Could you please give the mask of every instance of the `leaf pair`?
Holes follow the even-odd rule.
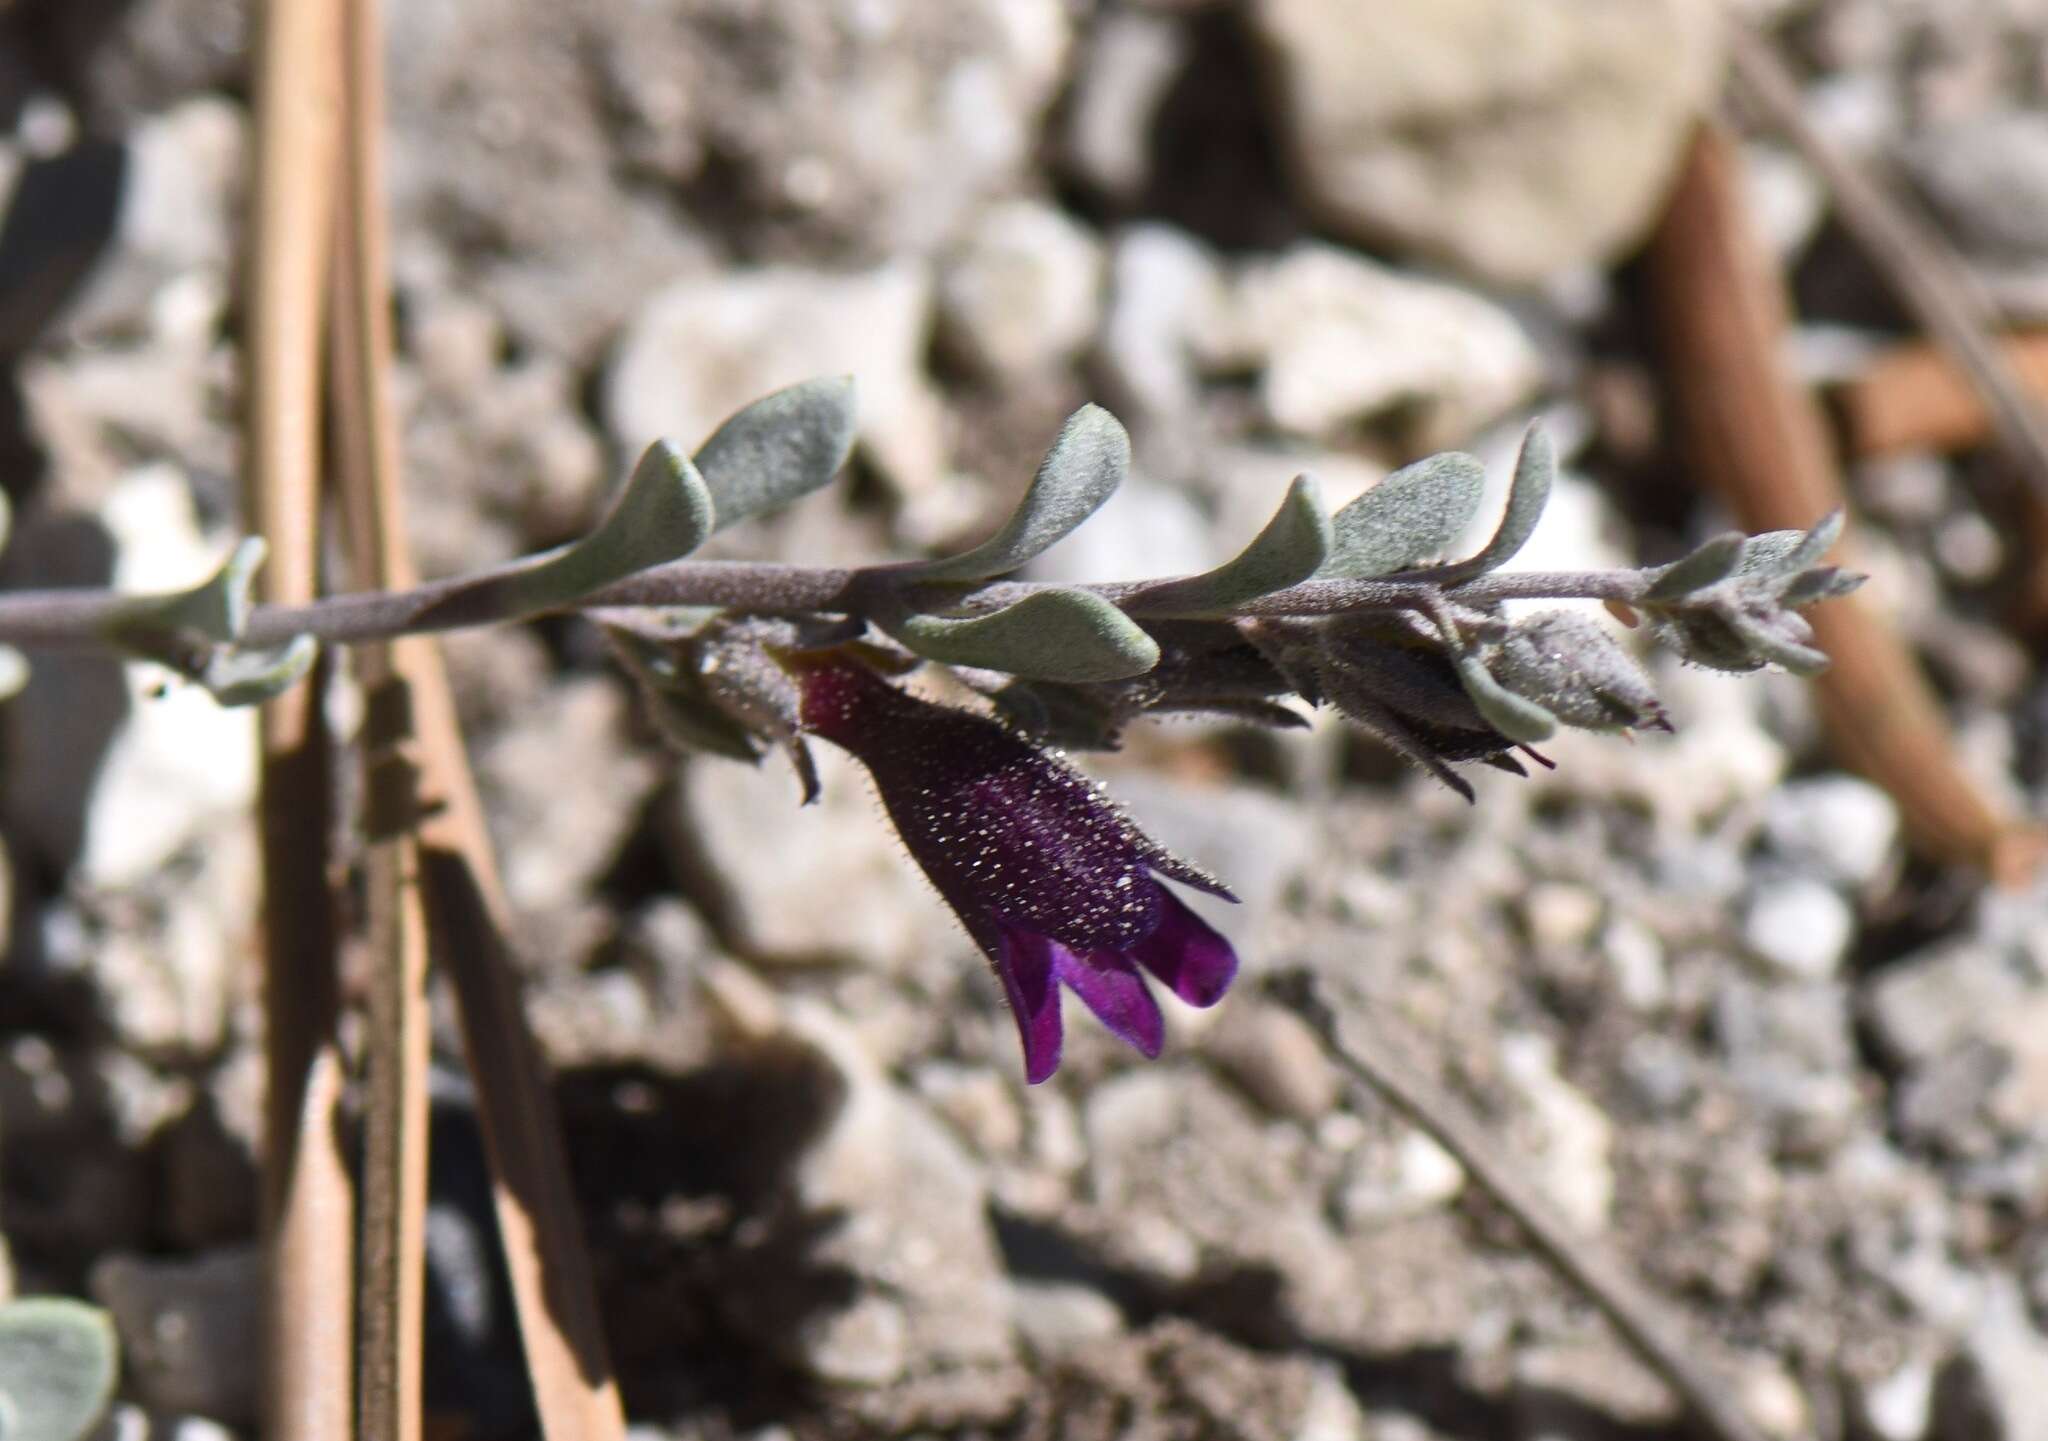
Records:
[[[846,463],[856,436],[854,381],[849,375],[808,381],[772,394],[736,412],[690,457],[667,439],[650,444],[595,529],[572,543],[472,579],[431,609],[429,618],[442,625],[511,619],[561,609],[616,581],[687,556],[718,531],[759,512],[790,503],[826,484]]]
[[[255,704],[287,690],[307,673],[318,650],[310,636],[297,636],[278,648],[249,649],[241,644],[253,609],[253,579],[268,550],[262,538],[248,537],[237,543],[214,576],[192,589],[168,595],[137,597],[124,601],[105,629],[109,640],[131,656],[160,663],[206,688],[223,707]]]
[[[914,613],[906,604],[877,618],[885,630],[914,654],[944,663],[1001,670],[1025,678],[1082,682],[1114,680],[1144,673],[1159,660],[1158,644],[1122,611],[1093,592],[1074,588],[1039,591],[1012,605],[980,616],[948,616]],[[1106,410],[1090,403],[1071,415],[1014,512],[992,538],[958,556],[888,568],[891,594],[900,602],[905,586],[933,583],[976,583],[1013,571],[1077,528],[1111,496],[1129,472],[1131,449],[1126,429]]]
[[[1483,496],[1485,472],[1479,459],[1459,451],[1433,455],[1396,471],[1332,516],[1333,538],[1329,556],[1316,572],[1319,577],[1365,579],[1392,575],[1442,553],[1471,524]],[[1556,470],[1554,447],[1540,421],[1525,431],[1501,521],[1482,551],[1465,560],[1436,567],[1414,577],[1444,588],[1497,568],[1518,553],[1532,534],[1548,501]]]

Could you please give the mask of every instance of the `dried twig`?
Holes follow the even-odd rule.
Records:
[[[369,718],[373,921],[384,916],[372,1000],[373,1043],[388,1048],[387,1090],[372,1086],[369,1197],[376,1202],[370,1233],[387,1239],[366,1258],[366,1293],[394,1323],[382,1333],[365,1324],[365,1435],[398,1436],[371,1423],[369,1403],[398,1425],[418,1425],[418,1223],[424,1210],[426,1023],[423,987],[427,941],[452,978],[493,1172],[497,1216],[543,1432],[552,1441],[603,1441],[624,1435],[623,1411],[609,1363],[544,1060],[528,1029],[506,940],[508,915],[441,655],[433,639],[413,634],[363,656],[372,699]],[[350,538],[377,586],[398,591],[417,583],[405,536],[395,425],[388,406],[389,282],[383,257],[387,224],[375,144],[381,109],[374,0],[350,0],[355,109],[351,154],[351,223],[343,232],[354,263],[341,272],[359,349],[351,355],[357,413],[340,417],[353,436],[365,480],[350,488]],[[394,1168],[388,1186],[374,1175],[378,1165]],[[391,1134],[377,1132],[381,1110]]]
[[[1982,444],[1991,434],[1992,415],[1967,374],[1938,347],[1914,340],[1888,349],[1856,376],[1832,388],[1829,398],[1841,421],[1842,440],[1850,457],[1861,459],[1910,452],[1965,450]],[[2048,333],[2034,331],[2001,338],[1998,346],[2036,400],[2048,398]]]
[[[260,818],[263,856],[267,1090],[265,1169],[265,1233],[268,1251],[266,1393],[268,1434],[294,1441],[337,1441],[348,1434],[352,1388],[354,1200],[339,1120],[345,1073],[335,1031],[337,996],[335,939],[327,872],[330,761],[317,684],[289,691],[263,707]],[[271,603],[307,603],[316,593],[320,335],[332,211],[339,15],[333,0],[278,0],[263,11],[256,76],[256,163],[246,352],[248,501],[251,527],[270,545],[259,593]]]
[[[1703,123],[1647,253],[1662,346],[1691,460],[1702,482],[1725,498],[1743,524],[1764,528],[1802,525],[1846,503],[1819,405],[1786,371],[1782,361],[1787,305],[1781,280],[1755,240],[1732,140],[1718,125]],[[1937,859],[1979,866],[2006,880],[2024,876],[2038,857],[2039,838],[1997,807],[1959,764],[1940,708],[1901,638],[1861,597],[1852,596],[1812,612],[1814,635],[1833,663],[1816,687],[1830,740],[1844,761],[1890,790],[1918,847]]]
[[[1992,300],[1948,243],[1855,158],[1837,147],[1806,118],[1794,78],[1768,43],[1739,22],[1728,23],[1732,68],[1743,94],[1819,174],[1847,231],[1855,237],[1901,301],[1974,386],[1988,411],[1993,433],[2023,478],[2033,531],[2048,530],[2048,412],[2035,402],[2020,371],[1994,340],[1999,318]],[[2023,607],[2030,624],[2048,615],[2048,564],[2036,564]]]
[[[1346,1071],[1443,1147],[1462,1167],[1467,1177],[1514,1219],[1542,1259],[1601,1312],[1624,1341],[1677,1394],[1702,1436],[1712,1441],[1761,1441],[1761,1434],[1733,1404],[1730,1385],[1699,1364],[1700,1346],[1617,1262],[1594,1243],[1579,1235],[1523,1179],[1524,1168],[1507,1158],[1475,1119],[1389,1041],[1354,1017],[1341,1026],[1309,974],[1298,971],[1275,979],[1273,993],[1312,1026],[1330,1053]]]
[[[363,1145],[363,1206],[358,1427],[364,1438],[417,1441],[423,1420],[424,1240],[427,1199],[430,1042],[427,925],[419,888],[408,681],[391,642],[375,642],[356,651],[356,669],[370,698],[364,740],[370,968]],[[386,588],[410,578],[402,531],[397,427],[388,392],[391,346],[381,169],[381,37],[376,0],[344,0],[344,128],[333,293],[333,397],[341,495],[349,555],[358,583]]]

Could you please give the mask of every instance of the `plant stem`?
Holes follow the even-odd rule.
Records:
[[[656,567],[586,595],[574,609],[586,612],[640,607],[715,606],[762,613],[872,614],[880,572],[752,562],[686,560]],[[1444,590],[1421,579],[1312,579],[1246,603],[1235,614],[1244,617],[1319,616],[1368,611],[1429,609],[1440,598],[1468,607],[1515,599],[1586,599],[1638,601],[1648,586],[1647,572],[1495,572]],[[258,606],[243,639],[253,647],[275,646],[303,633],[332,646],[461,628],[505,619],[458,604],[505,569],[400,590],[338,594],[300,604]],[[30,649],[111,649],[105,630],[128,601],[105,591],[18,591],[0,596],[0,642]],[[1029,581],[998,581],[970,589],[933,583],[908,587],[901,593],[915,611],[955,610],[970,615],[1002,608],[1041,590],[1086,589],[1120,605],[1157,584],[1151,580],[1064,587]],[[1179,619],[1173,611],[1131,606],[1141,619]]]

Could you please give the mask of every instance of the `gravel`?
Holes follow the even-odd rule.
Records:
[[[2048,1431],[2048,904],[1914,857],[1893,800],[1830,756],[1808,686],[1651,663],[1678,734],[1561,738],[1528,781],[1479,771],[1471,807],[1320,715],[1285,736],[1209,721],[1132,728],[1122,754],[1084,759],[1153,836],[1229,881],[1243,904],[1197,903],[1242,953],[1239,985],[1217,1009],[1171,1007],[1166,1055],[1148,1064],[1073,1013],[1062,1071],[1027,1088],[1000,984],[904,854],[857,766],[821,747],[822,799],[806,811],[787,766],[668,756],[582,626],[552,621],[448,640],[460,706],[517,924],[518,970],[548,1059],[633,1434],[658,1438],[1241,1436],[1346,1441],[1661,1435],[1672,1399],[1544,1268],[1442,1149],[1346,1080],[1266,978],[1304,969],[1338,1009],[1399,1035],[1563,1213],[1666,1299],[1767,1435],[2036,1441]],[[1725,524],[1665,467],[1670,421],[1650,404],[1625,436],[1583,377],[1650,374],[1623,257],[1651,217],[1717,65],[1700,1],[1492,0],[1373,9],[1321,0],[1138,3],[454,0],[389,9],[399,402],[417,554],[430,575],[491,563],[573,537],[650,438],[697,443],[736,406],[818,372],[856,376],[863,424],[849,482],[714,541],[708,554],[839,564],[907,556],[986,535],[1075,405],[1100,398],[1133,432],[1132,483],[1034,575],[1082,581],[1204,568],[1236,552],[1304,469],[1340,504],[1428,448],[1467,448],[1488,464],[1493,509],[1524,424],[1542,414],[1567,461],[1524,568],[1663,562]],[[14,1290],[97,1297],[128,1349],[119,1434],[253,1435],[260,1057],[252,715],[89,659],[42,655],[0,729],[0,1274]],[[137,0],[83,60],[0,20],[0,77],[30,76],[36,102],[0,127],[0,180],[117,137],[127,160],[89,279],[0,270],[0,319],[59,311],[6,352],[7,584],[175,589],[203,578],[236,534],[248,7],[229,0]],[[1987,277],[2036,270],[2044,17],[2002,0],[1929,7],[1827,0],[1785,9],[1779,42],[1815,74],[1815,123],[1904,164]],[[1930,454],[1859,468],[1856,563],[1937,676],[1969,759],[2035,814],[2044,803],[2038,656],[2004,629],[1995,588],[2022,547],[1973,465]],[[493,1441],[531,1428],[455,1028],[438,1015],[434,1241],[438,1429]],[[1882,336],[1811,175],[1779,150],[1751,149],[1750,172],[1814,339],[1853,368]]]

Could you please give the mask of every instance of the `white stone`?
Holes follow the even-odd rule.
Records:
[[[1253,26],[1272,59],[1283,121],[1308,199],[1334,226],[1365,238],[1443,258],[1495,283],[1524,286],[1570,265],[1611,257],[1637,238],[1654,218],[1701,105],[1711,99],[1719,80],[1714,6],[1690,0],[1435,0],[1430,4],[1360,5],[1354,0],[1260,0],[1250,7]]]
[[[1761,884],[1752,894],[1743,922],[1743,941],[1756,956],[1787,977],[1804,980],[1824,980],[1834,975],[1855,932],[1854,911],[1833,887],[1811,878],[1791,876]]]
[[[1128,202],[1137,198],[1149,177],[1153,120],[1160,102],[1187,60],[1187,31],[1170,17],[1114,8],[1098,16],[1076,69],[1062,140],[1065,163],[1084,182],[1105,195]]]
[[[1522,907],[1532,941],[1543,949],[1560,950],[1581,945],[1589,939],[1599,921],[1604,905],[1598,893],[1584,886],[1561,882],[1539,882],[1528,889]]]
[[[1227,304],[1221,262],[1196,239],[1167,225],[1145,224],[1123,231],[1113,244],[1110,268],[1110,298],[1101,341],[1104,380],[1117,407],[1133,412],[1126,420],[1178,418],[1194,408],[1199,390],[1195,352],[1219,326]]]
[[[1532,394],[1542,378],[1541,359],[1530,338],[1507,312],[1470,291],[1396,272],[1353,252],[1311,242],[1272,260],[1253,262],[1240,276],[1232,297],[1234,353],[1217,359],[1258,367],[1258,395],[1267,419],[1281,430],[1312,439],[1333,439],[1398,406],[1415,417],[1408,439],[1418,451],[1455,445]]]
[[[942,260],[938,285],[939,318],[948,344],[993,377],[1013,377],[1041,371],[1073,357],[1094,336],[1101,308],[1105,269],[1102,248],[1092,234],[1055,207],[1033,200],[1011,200],[988,208],[978,214],[964,239]]]
[[[755,767],[719,758],[698,759],[685,770],[681,789],[686,818],[728,903],[735,945],[755,961],[812,964],[828,957],[882,970],[899,969],[924,952],[956,954],[969,965],[974,945],[911,862],[874,797],[873,785],[859,765],[833,747],[813,747],[823,785],[819,803],[801,808],[795,777],[778,757]]]
[[[1926,1433],[1935,1379],[1933,1367],[1924,1360],[1915,1360],[1863,1388],[1860,1393],[1862,1419],[1875,1433],[1879,1441],[1920,1441]]]
[[[1611,920],[1600,936],[1600,950],[1607,960],[1619,994],[1628,1005],[1640,1011],[1653,1011],[1663,1006],[1669,998],[1670,978],[1663,944],[1649,928],[1633,918],[1622,916]]]
[[[681,280],[650,297],[625,329],[606,375],[604,409],[608,426],[623,454],[636,455],[656,438],[671,437],[692,452],[729,414],[774,391],[819,376],[850,373],[856,380],[861,445],[882,475],[907,494],[925,491],[939,484],[946,466],[938,396],[922,367],[931,324],[931,281],[920,264],[898,261],[870,271],[846,274],[790,268],[721,273]]]
[[[1790,863],[1810,868],[1821,877],[1852,888],[1867,885],[1878,879],[1894,854],[1901,830],[1897,806],[1884,790],[1860,778],[1840,775],[1791,782],[1771,793],[1766,802],[1765,831],[1773,849]]]
[[[1467,1178],[1458,1162],[1436,1142],[1417,1130],[1406,1129],[1389,1153],[1373,1154],[1361,1149],[1358,1159],[1337,1197],[1337,1211],[1348,1230],[1373,1229],[1447,1205],[1462,1192]]]
[[[1500,1046],[1501,1072],[1518,1088],[1538,1132],[1535,1179],[1552,1202],[1585,1235],[1599,1234],[1606,1226],[1613,1200],[1612,1125],[1598,1107],[1556,1071],[1555,1045],[1546,1037],[1525,1033],[1504,1037]]]
[[[1019,1281],[1012,1285],[1012,1318],[1024,1343],[1039,1355],[1054,1356],[1113,1338],[1123,1329],[1123,1316],[1113,1301],[1092,1287],[1073,1282]]]
[[[78,876],[87,886],[113,888],[136,884],[196,838],[240,821],[255,798],[257,775],[256,709],[222,708],[201,688],[167,676],[159,667],[137,664],[124,671],[133,707],[95,779]],[[202,536],[185,479],[170,465],[153,465],[131,473],[116,486],[100,516],[118,546],[112,587],[126,593],[168,592],[197,585],[218,568],[228,546]]]

